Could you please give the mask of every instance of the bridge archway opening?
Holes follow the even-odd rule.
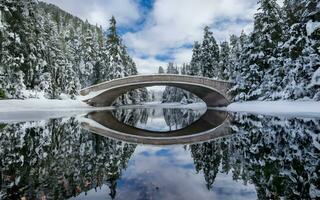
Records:
[[[116,98],[112,105],[134,105],[142,103],[150,102],[167,103],[181,103],[185,104],[194,103],[201,103],[205,104],[205,103],[201,98],[189,91],[178,87],[163,85],[159,85],[157,86],[153,86],[143,87],[127,91]]]

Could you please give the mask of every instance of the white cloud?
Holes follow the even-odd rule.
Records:
[[[85,20],[87,19],[91,24],[96,24],[101,25],[104,27],[108,27],[108,21],[113,14],[116,18],[119,25],[129,25],[135,22],[141,17],[139,11],[139,7],[134,0],[74,0],[43,0],[43,1],[54,4],[58,6],[62,9]]]
[[[188,48],[179,48],[181,49],[177,49],[173,54],[174,54],[174,62],[178,65],[182,65],[182,64],[190,61],[192,56],[192,49]]]
[[[255,1],[241,0],[200,0],[196,1],[192,0],[163,0],[155,2],[154,8],[148,17],[148,21],[145,27],[141,31],[133,33],[129,33],[125,35],[125,40],[128,46],[134,49],[136,53],[154,56],[160,53],[166,53],[168,48],[178,48],[187,43],[191,43],[196,40],[200,40],[202,36],[202,28],[206,25],[213,25],[215,21],[224,18],[228,19],[230,21],[234,21],[237,19],[242,19],[251,20],[256,7]],[[228,27],[221,32],[229,34],[230,33],[239,33],[243,28],[242,26],[238,26],[236,30],[228,30]]]
[[[121,178],[118,182],[117,191],[117,199],[128,199],[130,196],[130,200],[141,199],[202,199],[237,199],[242,200],[257,199],[255,186],[250,182],[245,184],[241,181],[237,180],[233,180],[233,175],[232,170],[227,174],[219,172],[215,178],[212,190],[207,189],[204,175],[202,171],[197,173],[194,167],[194,161],[191,156],[190,151],[186,150],[181,146],[173,146],[169,148],[164,147],[144,146],[139,145],[131,157],[127,168],[123,171]],[[105,199],[107,194],[110,192],[108,186],[104,185],[100,188],[95,188],[76,197],[79,199]],[[167,152],[167,155],[161,155],[161,151]]]
[[[193,43],[194,41],[202,39],[204,25],[210,25],[215,37],[219,41],[228,39],[231,34],[235,34],[239,35],[242,30],[249,31],[252,29],[252,25],[253,15],[256,10],[257,6],[256,0],[168,0],[159,0],[155,2],[153,9],[149,14],[145,25],[140,31],[128,33],[124,35],[124,39],[127,45],[131,50],[131,54],[138,57],[142,55],[146,57],[154,58],[158,55],[171,55],[176,63],[180,64],[184,62],[190,62],[192,52],[190,48],[184,48],[184,45]],[[137,62],[138,69],[143,73],[145,71],[144,66],[140,66]],[[153,59],[154,64],[159,61]],[[149,64],[153,60],[149,58]]]
[[[197,173],[194,167],[194,161],[189,151],[184,150],[182,146],[177,146],[166,148],[138,146],[135,150],[135,152],[128,167],[124,172],[122,178],[122,186],[118,188],[119,193],[126,197],[130,196],[133,199],[138,199],[137,194],[139,186],[143,186],[144,192],[154,191],[152,189],[156,187],[160,188],[161,193],[148,193],[151,195],[155,195],[156,194],[158,199],[256,199],[256,193],[254,185],[249,183],[245,185],[240,181],[234,181],[232,177],[232,171],[228,174],[218,173],[215,179],[212,191],[207,189],[203,172],[201,171]],[[161,151],[168,153],[165,155],[161,155]]]
[[[158,60],[154,58],[143,58],[135,57],[134,55],[133,59],[137,66],[140,74],[153,74],[158,72],[158,68],[159,66],[166,67],[167,63],[163,61]]]

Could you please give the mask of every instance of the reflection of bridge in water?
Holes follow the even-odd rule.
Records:
[[[158,86],[160,85],[177,87],[188,91],[196,95],[200,98],[206,103],[208,107],[224,106],[228,105],[231,98],[227,91],[232,87],[232,83],[227,81],[215,80],[203,77],[191,76],[168,74],[158,74],[156,75],[140,75],[127,77],[113,80],[102,83],[85,88],[80,91],[81,95],[86,96],[86,102],[93,106],[109,106],[113,103],[116,98],[125,93],[131,90],[145,87],[154,86]]]
[[[196,143],[211,140],[232,134],[231,133],[228,120],[228,113],[208,109],[205,114],[192,124],[184,128],[177,130],[166,132],[160,132],[141,129],[124,123],[115,118],[111,111],[103,111],[93,112],[87,115],[85,120],[81,123],[82,127],[90,131],[106,137],[110,137],[116,139],[132,143],[137,143],[159,145],[186,144]]]

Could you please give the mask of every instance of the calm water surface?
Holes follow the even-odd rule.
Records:
[[[230,114],[229,119],[230,133],[225,136],[214,140],[201,143],[182,145],[159,146],[128,143],[104,137],[86,130],[82,127],[78,117],[11,124],[0,124],[0,199],[138,199],[246,199],[315,199],[320,197],[320,118],[298,118],[274,117],[244,114]],[[112,116],[123,123],[141,129],[159,132],[167,132],[171,130],[181,130],[200,119],[205,110],[195,110],[184,108],[136,108],[112,110]]]

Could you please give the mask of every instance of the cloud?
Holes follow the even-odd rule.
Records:
[[[129,48],[132,55],[138,57],[144,57],[148,58],[149,68],[152,64],[156,65],[159,60],[166,61],[173,61],[179,64],[190,61],[192,53],[192,49],[184,46],[192,44],[195,41],[201,41],[203,34],[203,27],[209,25],[215,36],[218,41],[227,40],[231,34],[240,34],[242,30],[248,32],[252,30],[253,16],[257,7],[257,0],[203,0],[159,0],[154,3],[153,9],[149,13],[143,28],[136,32],[129,32],[124,35],[124,41]],[[142,66],[137,63],[138,68],[141,73],[148,71]],[[156,59],[160,54],[164,57],[169,57],[169,59]],[[153,64],[151,61],[155,61]]]
[[[133,59],[137,66],[139,70],[139,73],[144,74],[150,74],[157,73],[158,71],[158,67],[161,66],[165,68],[167,66],[167,62],[165,61],[158,60],[152,57],[148,58],[142,58],[134,56],[133,55]]]
[[[174,56],[174,62],[179,65],[183,65],[182,64],[187,62],[191,60],[192,54],[192,49],[190,48],[181,48],[179,49],[178,49],[173,52]]]
[[[194,166],[194,161],[189,151],[184,150],[182,146],[176,146],[168,148],[139,146],[135,150],[135,152],[128,167],[124,172],[118,188],[119,194],[122,194],[122,197],[131,197],[131,199],[141,199],[141,194],[149,194],[144,198],[151,199],[156,196],[159,199],[256,199],[256,193],[254,185],[250,184],[245,185],[240,181],[234,181],[232,177],[232,171],[228,174],[218,173],[212,190],[208,190],[206,187],[205,179],[202,171],[196,173]],[[160,193],[156,190],[153,189],[157,187],[160,191]],[[166,152],[163,156],[160,152]]]
[[[117,194],[116,198],[120,200],[130,198],[130,200],[143,199],[237,199],[242,200],[257,199],[257,193],[254,185],[250,183],[245,184],[241,181],[237,180],[233,180],[233,175],[232,170],[227,174],[219,172],[215,179],[212,190],[207,189],[204,175],[202,171],[196,172],[194,165],[194,161],[189,151],[184,150],[182,146],[173,146],[169,148],[164,147],[144,146],[139,145],[130,159],[128,166],[123,172],[120,178],[117,182]],[[77,199],[105,199],[110,190],[106,184],[101,187],[92,189],[77,196]],[[163,151],[167,153],[164,155],[159,155]]]
[[[225,18],[228,19],[227,24],[236,24],[238,19],[242,19],[247,21],[251,20],[256,7],[256,1],[240,0],[200,0],[196,1],[192,0],[162,0],[155,2],[154,9],[149,13],[148,20],[144,28],[138,32],[128,33],[124,36],[126,43],[136,54],[145,54],[150,56],[154,56],[160,53],[167,53],[168,49],[173,48],[179,48],[185,44],[193,43],[196,40],[201,40],[202,36],[202,30],[205,25],[211,25],[213,32],[217,27],[214,26],[215,21]],[[226,25],[226,29],[219,31],[218,39],[220,39],[224,32],[228,36],[231,33],[238,33],[244,28],[241,26],[234,26],[230,30]]]
[[[133,0],[89,0],[91,1],[85,0],[43,0],[43,1],[54,4],[58,6],[62,9],[74,15],[75,15],[84,20],[88,20],[91,24],[95,24],[102,25],[105,29],[108,25],[108,21],[113,14],[115,16],[119,25],[128,26],[134,23],[141,18],[138,4]]]

